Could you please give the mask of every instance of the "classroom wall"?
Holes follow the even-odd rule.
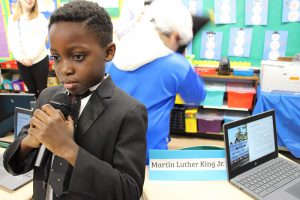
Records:
[[[265,35],[265,31],[270,30],[284,30],[288,31],[288,37],[285,56],[294,56],[295,54],[300,52],[300,41],[299,37],[300,31],[300,22],[296,22],[282,23],[281,16],[282,18],[282,8],[283,0],[269,0],[268,3],[269,4],[267,25],[253,26],[255,25],[247,26],[245,24],[245,0],[236,0],[236,23],[232,24],[218,25],[211,23],[206,26],[201,30],[206,31],[219,31],[223,32],[223,36],[221,56],[227,56],[228,52],[229,42],[230,28],[235,27],[249,28],[253,28],[251,49],[249,58],[237,57],[230,57],[232,61],[240,61],[251,62],[251,66],[260,66],[260,63],[263,57],[264,43]],[[193,43],[193,52],[195,55],[195,59],[200,59],[201,40],[201,36],[202,32],[199,32],[195,37]],[[209,10],[213,10],[214,6],[214,0],[203,0],[203,9],[204,15],[209,16]]]

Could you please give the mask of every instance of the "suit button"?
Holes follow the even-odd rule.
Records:
[[[46,187],[46,182],[44,181],[42,181],[42,189],[45,189]]]

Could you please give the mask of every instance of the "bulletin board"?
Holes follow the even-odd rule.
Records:
[[[300,31],[300,22],[294,22],[282,23],[282,12],[283,0],[268,0],[269,7],[268,12],[267,25],[245,25],[245,0],[236,0],[236,23],[222,25],[218,24],[218,25],[211,23],[206,26],[200,31],[197,34],[194,38],[192,49],[194,55],[196,60],[203,60],[200,58],[201,44],[201,39],[202,31],[206,31],[222,32],[223,36],[221,56],[223,57],[228,55],[229,47],[230,29],[235,27],[242,28],[253,28],[251,47],[250,53],[250,57],[230,57],[230,61],[236,61],[251,62],[251,66],[260,67],[260,63],[263,57],[264,49],[265,35],[265,31],[272,30],[284,31],[288,31],[288,37],[285,56],[294,56],[295,54],[300,52],[300,41],[299,37]],[[210,12],[214,10],[214,0],[204,0],[203,3],[203,9],[204,15],[208,16]]]
[[[9,10],[8,1],[4,0],[0,0],[0,61],[8,60],[12,59],[12,57],[9,51],[7,41],[6,29],[9,15]]]

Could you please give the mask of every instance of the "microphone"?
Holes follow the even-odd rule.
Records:
[[[59,93],[53,97],[52,98],[49,103],[50,105],[56,109],[59,109],[63,114],[65,118],[70,115],[71,111],[71,100],[67,94],[63,93]],[[41,145],[38,152],[37,158],[36,158],[34,166],[37,167],[43,166],[48,157],[50,152],[46,149],[44,145]]]
[[[63,93],[59,93],[53,97],[50,101],[50,105],[56,109],[60,110],[64,115],[66,119],[71,113],[71,100],[69,96],[67,94]]]

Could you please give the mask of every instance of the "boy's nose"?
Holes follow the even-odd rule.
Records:
[[[61,66],[60,74],[66,76],[72,74],[73,74],[74,71],[70,62],[66,61],[65,62],[61,62],[60,65],[61,65],[60,68]]]

